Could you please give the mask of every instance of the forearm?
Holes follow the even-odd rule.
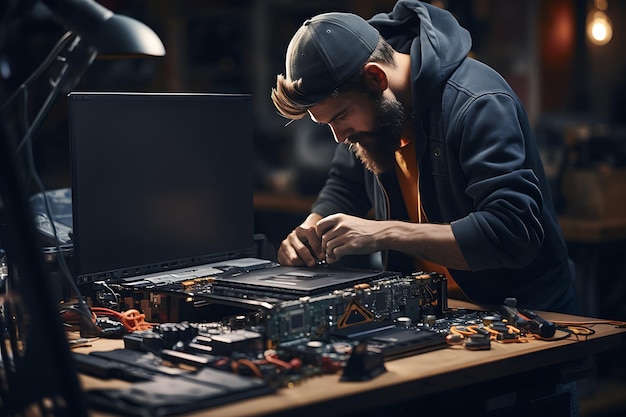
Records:
[[[464,270],[469,270],[469,266],[458,245],[450,225],[434,224],[421,224],[398,221],[383,221],[378,236],[378,245],[380,250],[394,250],[402,252],[414,257],[424,259],[453,269]]]

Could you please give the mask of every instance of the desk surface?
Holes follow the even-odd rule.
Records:
[[[596,333],[583,342],[572,338],[556,341],[533,340],[527,343],[492,343],[491,349],[486,351],[470,351],[460,346],[454,346],[444,349],[386,362],[387,372],[369,381],[363,382],[339,382],[339,375],[326,375],[314,377],[293,388],[280,389],[277,393],[190,413],[185,417],[215,416],[255,416],[279,413],[295,415],[304,412],[308,415],[322,415],[327,416],[362,410],[407,399],[444,391],[567,362],[605,351],[626,346],[626,329],[607,324],[596,324],[593,328]],[[91,350],[107,350],[123,347],[122,340],[98,340],[89,348],[76,348],[78,352],[86,353]],[[81,383],[85,389],[111,387],[113,382],[81,375]],[[546,319],[554,321],[570,321],[577,322],[594,320],[581,317],[552,313],[541,313]],[[92,417],[113,416],[102,412],[91,412]],[[122,387],[125,382],[115,380],[115,387]]]

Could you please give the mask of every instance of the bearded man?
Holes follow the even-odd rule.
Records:
[[[294,35],[287,49],[285,74],[279,74],[271,95],[279,114],[294,121],[308,115],[313,121],[329,126],[338,145],[327,180],[307,218],[280,245],[277,256],[280,264],[313,266],[322,259],[331,265],[347,255],[382,253],[383,267],[394,272],[437,271],[447,275],[470,301],[486,305],[501,305],[506,297],[514,297],[524,308],[576,313],[573,267],[557,219],[537,146],[524,107],[507,82],[491,68],[469,57],[471,36],[448,11],[414,0],[400,0],[390,13],[376,15],[367,21],[351,13],[325,13],[306,20]]]

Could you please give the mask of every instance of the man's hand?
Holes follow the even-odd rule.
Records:
[[[389,220],[385,221],[365,219],[344,214],[334,214],[319,220],[316,224],[316,229],[321,241],[321,247],[328,264],[336,262],[345,255],[369,254],[386,250],[395,250],[405,253],[410,256],[427,260],[451,268],[462,270],[471,270],[462,253],[449,224],[423,224]]]
[[[388,228],[385,222],[370,220],[344,214],[333,214],[318,221],[316,226],[317,232],[321,240],[321,247],[327,262],[332,263],[339,261],[341,257],[346,255],[367,254],[373,253],[379,250],[378,243],[378,239],[384,231]]]
[[[315,214],[311,214],[304,222],[290,233],[282,242],[278,250],[277,259],[280,264],[292,266],[300,266],[305,265],[311,267],[316,265],[319,261],[324,259],[324,253],[322,250],[322,243],[316,229],[316,223],[322,216]]]

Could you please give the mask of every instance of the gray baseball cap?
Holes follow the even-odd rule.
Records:
[[[331,12],[318,15],[305,21],[293,37],[287,49],[286,60],[286,78],[290,81],[302,80],[301,89],[303,104],[314,104],[328,97],[332,91],[346,81],[358,70],[363,66],[377,46],[380,36],[379,32],[362,18],[350,13]]]

